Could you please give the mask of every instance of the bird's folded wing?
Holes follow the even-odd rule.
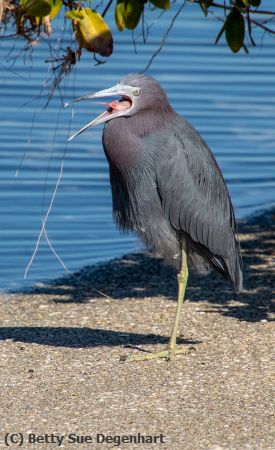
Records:
[[[164,212],[173,227],[178,230],[182,230],[190,235],[194,241],[204,246],[214,254],[228,259],[236,250],[236,242],[234,234],[236,230],[234,214],[229,194],[220,170],[212,154],[206,144],[199,135],[186,121],[182,121],[181,126],[177,126],[173,134],[170,133],[163,137],[162,142],[158,149],[159,153],[155,160],[156,169],[157,185]]]

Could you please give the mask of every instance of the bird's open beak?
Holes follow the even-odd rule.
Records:
[[[110,103],[106,103],[107,110],[94,119],[83,127],[78,131],[69,137],[68,141],[70,141],[91,127],[95,126],[101,123],[106,122],[114,118],[127,115],[128,112],[133,108],[134,102],[133,87],[125,85],[119,83],[111,88],[105,89],[95,93],[91,93],[78,98],[69,103],[65,104],[65,108],[66,107],[74,103],[80,102],[85,100],[89,100],[104,97],[110,97],[119,96],[123,98],[119,101],[115,100]]]

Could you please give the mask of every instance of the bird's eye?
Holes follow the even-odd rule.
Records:
[[[141,93],[141,89],[139,88],[134,88],[132,92],[133,95],[135,96],[139,96]]]

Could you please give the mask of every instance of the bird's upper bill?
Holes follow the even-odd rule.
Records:
[[[85,95],[74,100],[70,103],[66,104],[65,107],[74,103],[92,99],[104,97],[111,97],[118,96],[122,98],[119,100],[114,100],[109,103],[102,103],[107,107],[106,111],[105,111],[78,131],[69,137],[69,141],[71,140],[89,128],[97,125],[103,122],[106,122],[117,117],[126,116],[133,108],[135,104],[135,99],[141,92],[140,88],[129,86],[120,83],[110,88],[105,89],[98,92]]]

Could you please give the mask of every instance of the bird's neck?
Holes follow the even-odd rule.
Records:
[[[105,126],[103,136],[103,142],[105,153],[110,164],[120,169],[126,169],[135,167],[141,159],[143,148],[143,138],[144,138],[152,133],[162,130],[167,122],[169,114],[175,114],[169,104],[167,109],[154,110],[145,110],[129,117],[122,117],[111,120]]]

